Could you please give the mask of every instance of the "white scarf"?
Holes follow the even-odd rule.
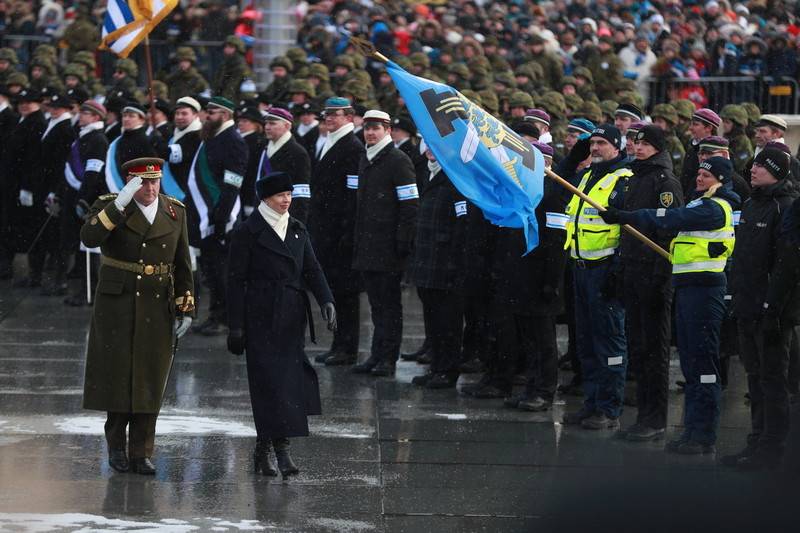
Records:
[[[269,140],[267,147],[267,157],[270,158],[288,142],[291,138],[291,131],[286,131],[279,139],[275,141]]]
[[[387,133],[381,140],[376,143],[372,145],[367,146],[366,150],[366,154],[367,160],[371,162],[374,158],[380,152],[387,146],[392,142],[391,136]]]
[[[429,176],[429,181],[433,179],[435,175],[439,173],[440,172],[442,168],[438,161],[433,161],[429,160],[427,164],[430,173]]]
[[[177,143],[184,135],[193,131],[198,131],[202,129],[202,124],[197,116],[186,128],[182,129],[175,128],[171,142],[171,144]]]
[[[119,122],[120,121],[114,121],[114,122],[106,126],[105,131],[106,133],[116,126]]]
[[[258,206],[258,210],[264,219],[273,229],[275,231],[282,241],[285,241],[290,215],[288,211],[284,214],[280,214],[268,206],[266,202],[262,201]]]
[[[319,159],[322,159],[325,155],[335,143],[349,133],[353,132],[354,128],[353,123],[347,123],[334,132],[329,132],[326,139],[325,143],[319,155]]]
[[[104,128],[104,123],[101,121],[97,121],[82,127],[79,132],[79,136],[81,138],[92,131],[99,130]]]
[[[51,130],[58,124],[64,121],[72,119],[71,113],[63,113],[63,114],[57,118],[51,118],[46,129],[41,138],[44,139]]]
[[[400,140],[400,141],[395,143],[395,147],[398,148],[399,148],[408,141],[409,141],[410,138],[408,137],[406,138]]]
[[[300,123],[297,127],[297,134],[302,137],[306,135],[310,131],[320,123],[316,119],[314,121],[306,125],[307,124]]]

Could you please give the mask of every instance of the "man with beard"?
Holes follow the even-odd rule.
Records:
[[[243,184],[240,190],[240,197],[244,218],[249,217],[258,206],[260,201],[257,197],[255,184],[258,177],[259,164],[262,152],[266,144],[266,140],[264,136],[264,117],[257,107],[253,105],[245,105],[237,110],[236,116],[238,130],[247,145],[248,157]]]
[[[311,199],[310,179],[311,165],[309,156],[305,149],[295,138],[291,133],[292,125],[292,115],[288,110],[277,107],[270,107],[265,118],[265,133],[268,143],[265,150],[260,153],[259,168],[259,176],[265,176],[268,172],[284,172],[291,176],[293,184],[292,200],[289,212],[291,216],[306,224],[308,217],[309,204]]]
[[[64,169],[64,180],[61,188],[60,243],[65,266],[69,265],[71,259],[79,248],[79,233],[84,217],[78,213],[87,213],[89,208],[105,189],[105,179],[103,172],[108,145],[108,141],[104,133],[106,113],[104,106],[92,100],[88,100],[80,106],[78,123],[79,127],[78,138],[72,143]],[[65,305],[80,306],[87,304],[85,278],[82,276],[82,287],[74,294],[64,300]],[[89,266],[96,272],[98,264]],[[98,278],[93,275],[92,279]]]
[[[8,194],[9,218],[4,223],[2,242],[11,243],[12,248],[11,261],[14,253],[25,253],[34,242],[35,236],[47,218],[44,208],[44,202],[48,192],[40,187],[34,170],[41,167],[41,139],[47,124],[41,105],[42,99],[38,91],[31,89],[22,89],[17,96],[19,114],[21,118],[5,146],[6,150],[3,163],[3,194]],[[28,259],[30,269],[27,277],[16,280],[14,285],[20,287],[41,287],[42,265],[37,264],[36,258],[40,250],[35,247]]]
[[[211,99],[207,106],[207,116],[201,131],[201,142],[188,176],[190,222],[198,225],[200,237],[201,265],[204,281],[209,289],[209,315],[207,320],[192,330],[207,336],[222,335],[227,332],[226,301],[226,278],[229,243],[227,237],[242,210],[239,195],[244,179],[248,157],[247,146],[234,125],[234,104],[226,98],[218,96]]]
[[[309,227],[315,251],[334,295],[338,316],[338,325],[330,351],[317,357],[318,362],[323,362],[330,356],[339,354],[353,358],[358,352],[359,326],[359,294],[362,289],[361,276],[352,269],[353,241],[356,212],[359,161],[365,150],[353,133],[353,119],[355,112],[349,100],[340,96],[327,99],[323,114],[326,128],[329,132],[314,163],[311,182],[312,195],[309,216]]]

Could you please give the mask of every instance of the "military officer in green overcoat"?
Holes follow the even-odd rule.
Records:
[[[100,247],[102,256],[88,345],[84,391],[84,408],[108,412],[105,430],[108,446],[110,467],[119,472],[130,470],[142,474],[155,474],[155,469],[151,461],[157,419],[172,363],[174,342],[190,327],[194,309],[193,284],[188,242],[185,207],[179,201],[159,193],[163,160],[155,158],[138,158],[121,165],[126,184],[119,193],[101,196],[92,206],[80,235],[86,248]]]

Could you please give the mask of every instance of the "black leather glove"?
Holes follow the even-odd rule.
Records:
[[[323,319],[327,322],[327,327],[329,331],[336,331],[337,327],[337,317],[335,307],[332,302],[328,302],[323,305],[321,310]]]
[[[235,355],[240,355],[244,354],[245,348],[245,338],[243,330],[239,329],[233,329],[229,331],[227,339],[227,347],[230,352]]]
[[[619,223],[620,219],[620,210],[612,206],[608,206],[605,211],[600,211],[598,214],[606,223],[611,224],[615,224]]]
[[[544,285],[541,292],[542,298],[545,303],[552,303],[556,301],[559,295],[558,289],[549,285]]]
[[[601,288],[601,296],[606,300],[610,300],[622,295],[618,294],[619,277],[617,273],[613,271],[609,271],[607,274],[603,284]]]

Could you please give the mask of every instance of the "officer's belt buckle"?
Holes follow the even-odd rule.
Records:
[[[153,275],[155,272],[155,267],[152,265],[146,265],[145,267],[144,265],[143,273],[146,275]]]

